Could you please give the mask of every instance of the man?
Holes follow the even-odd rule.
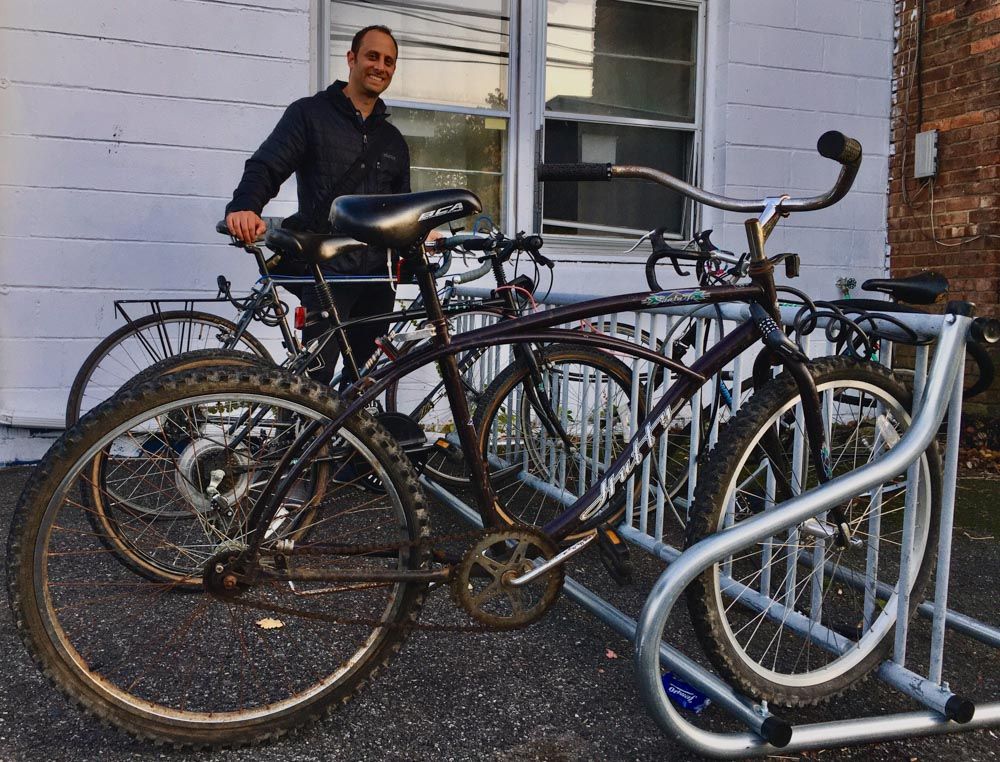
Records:
[[[291,104],[267,139],[246,163],[243,176],[226,210],[226,223],[233,236],[249,243],[266,231],[260,214],[266,203],[276,195],[282,183],[294,172],[297,180],[298,212],[282,223],[290,229],[319,233],[331,231],[328,216],[332,201],[339,195],[355,193],[377,194],[410,192],[409,150],[400,132],[386,121],[387,111],[380,97],[389,85],[395,72],[398,46],[389,28],[377,25],[364,28],[354,36],[347,58],[349,71],[348,82],[336,81],[325,90]],[[331,286],[342,319],[387,313],[393,309],[394,292],[387,283]],[[387,273],[387,251],[371,247],[324,266],[325,272],[362,275]],[[359,367],[372,355],[376,338],[386,330],[383,322],[347,330],[349,343]],[[313,378],[327,383],[332,377],[340,350],[335,341],[328,341],[322,353],[324,367],[309,373]],[[320,306],[313,286],[302,293],[302,304],[311,311]],[[307,326],[304,337],[307,341],[322,333],[326,325]]]

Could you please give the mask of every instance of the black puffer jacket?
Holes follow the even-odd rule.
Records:
[[[292,103],[267,139],[246,163],[244,173],[225,212],[250,210],[260,214],[265,204],[277,194],[281,185],[292,173],[296,174],[299,211],[283,223],[293,229],[314,232],[330,232],[328,217],[336,186],[361,153],[367,139],[376,129],[389,131],[379,156],[369,156],[367,163],[370,169],[361,184],[350,192],[370,194],[404,193],[410,191],[409,151],[405,141],[397,129],[386,121],[388,113],[380,98],[366,121],[343,93],[345,82],[337,81],[323,91]],[[335,272],[364,274],[384,272],[386,267],[385,250],[372,249],[343,256],[324,268]]]

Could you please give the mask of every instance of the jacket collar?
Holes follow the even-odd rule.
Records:
[[[358,112],[353,103],[343,92],[343,90],[347,83],[338,79],[330,85],[325,91],[330,98],[335,107],[341,112],[353,117]],[[381,120],[389,115],[386,107],[381,98],[378,98],[368,119],[375,121]]]

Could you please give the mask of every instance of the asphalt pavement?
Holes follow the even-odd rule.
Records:
[[[15,631],[8,606],[0,606],[0,656],[4,669],[0,708],[0,760],[211,760],[296,761],[311,760],[682,760],[698,758],[658,728],[644,710],[635,687],[631,644],[563,597],[539,623],[515,633],[414,632],[390,667],[363,693],[327,719],[281,741],[255,748],[194,754],[158,749],[102,725],[67,703],[35,668]],[[1000,528],[995,505],[1000,483],[968,480],[960,484],[953,573],[951,597],[954,607],[998,627],[997,572],[1000,567]],[[1000,751],[1000,730],[983,730],[953,735],[907,740],[872,746],[786,755],[785,759],[995,759]],[[982,701],[1000,700],[1000,653],[960,636],[949,635],[945,668],[953,690]],[[806,722],[916,709],[914,703],[870,680],[828,706],[803,710],[790,720]],[[574,577],[592,587],[633,617],[663,566],[634,552],[639,582],[627,588],[617,588],[593,555],[585,557],[571,569]],[[0,469],[0,530],[5,538],[17,498],[31,468]],[[421,619],[426,622],[455,620],[449,595],[441,590],[432,596]],[[699,652],[686,620],[677,621],[672,644],[693,656]],[[911,655],[916,664],[924,660],[929,623],[918,619]],[[434,524],[442,533],[459,529],[442,507],[434,511]],[[711,707],[702,715],[709,727],[733,727],[717,708]]]

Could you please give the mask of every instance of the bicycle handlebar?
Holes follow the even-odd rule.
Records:
[[[490,235],[484,235],[472,233],[461,233],[436,240],[429,248],[435,251],[450,251],[460,247],[468,251],[480,251],[487,252],[485,259],[480,267],[458,275],[451,278],[452,282],[459,284],[470,282],[484,276],[492,270],[494,260],[505,261],[517,250],[525,251],[537,263],[550,268],[554,266],[553,262],[539,252],[544,242],[541,236],[520,234],[510,240],[498,232]]]
[[[492,263],[488,260],[476,268],[457,275],[449,279],[456,284],[462,284],[476,280],[490,273],[492,268]]]
[[[768,206],[767,202],[732,198],[708,192],[659,170],[643,166],[604,164],[541,164],[539,170],[538,177],[540,181],[588,181],[618,178],[646,179],[667,187],[699,203],[728,211],[752,213],[761,213]],[[862,148],[859,142],[836,131],[829,131],[821,136],[817,143],[817,149],[820,154],[841,164],[842,169],[833,187],[824,194],[810,197],[782,199],[777,208],[782,212],[812,211],[828,207],[840,200],[850,190],[859,169],[862,157]]]

